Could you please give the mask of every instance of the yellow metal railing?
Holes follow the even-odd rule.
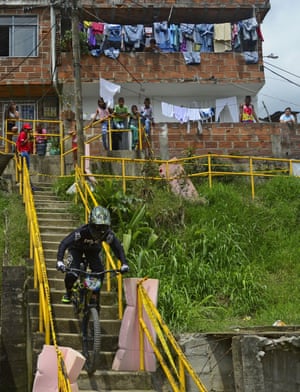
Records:
[[[288,176],[295,175],[294,170],[295,165],[300,165],[300,160],[292,159],[225,155],[212,154],[168,160],[151,159],[136,159],[117,157],[81,156],[81,168],[84,173],[85,161],[87,158],[90,164],[107,162],[114,166],[114,169],[109,172],[101,173],[93,172],[92,175],[96,180],[103,179],[113,179],[121,181],[123,192],[126,193],[127,182],[137,180],[168,182],[175,180],[186,179],[207,179],[209,186],[212,187],[214,178],[223,177],[248,177],[250,186],[252,198],[255,198],[255,180],[259,178],[267,178],[284,175]],[[82,174],[87,177],[87,174]]]
[[[85,222],[88,222],[88,219],[91,209],[95,206],[99,205],[93,193],[89,184],[86,180],[86,177],[81,169],[77,166],[75,169],[75,184],[76,188],[75,201],[77,203],[79,197],[83,204],[85,211]],[[103,241],[102,246],[105,253],[106,265],[106,269],[113,269],[120,268],[120,261],[118,260],[116,265],[112,257],[109,245]],[[119,319],[122,319],[123,315],[123,294],[122,275],[118,273],[117,277],[118,291],[118,311]],[[107,291],[111,291],[111,277],[108,273],[106,278],[107,286]]]
[[[38,289],[39,297],[39,332],[45,334],[45,344],[50,345],[51,339],[57,354],[58,378],[58,390],[62,392],[70,392],[72,391],[69,379],[65,367],[61,351],[59,349],[57,342],[53,319],[50,293],[50,289],[48,281],[47,272],[42,243],[31,187],[29,172],[26,163],[25,158],[19,157],[15,157],[16,163],[17,179],[20,183],[20,192],[23,198],[28,225],[30,245],[30,256],[34,261],[34,288]]]
[[[138,298],[139,341],[140,345],[140,370],[145,370],[145,360],[144,337],[146,336],[174,392],[184,392],[187,390],[186,381],[187,374],[198,390],[202,392],[207,392],[207,390],[185,356],[183,352],[165,323],[164,323],[160,314],[148,295],[142,284],[147,278],[140,280],[137,286]],[[146,314],[155,332],[157,339],[153,335],[153,331],[149,329],[145,320],[144,311]],[[159,347],[156,341],[158,339],[160,345]]]

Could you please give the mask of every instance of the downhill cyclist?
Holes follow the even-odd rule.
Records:
[[[70,268],[80,269],[80,264],[84,255],[92,272],[102,272],[104,269],[100,256],[100,252],[102,248],[102,241],[107,242],[110,246],[115,255],[121,262],[121,273],[129,272],[129,267],[127,263],[123,247],[113,231],[111,229],[111,220],[109,211],[105,208],[101,206],[95,206],[90,213],[88,223],[81,226],[70,233],[61,241],[58,247],[56,269],[65,272],[66,267],[63,261],[66,249],[69,253],[68,258]],[[73,272],[67,272],[65,278],[65,284],[66,292],[61,301],[67,304],[71,302],[72,287],[79,276]]]

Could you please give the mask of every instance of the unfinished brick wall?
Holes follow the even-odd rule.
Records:
[[[156,123],[152,131],[151,146],[155,156],[165,159],[162,155],[168,155],[167,159],[185,157],[192,153],[193,155],[220,154],[251,156],[262,156],[278,158],[296,159],[300,159],[300,124],[291,128],[285,124],[276,123],[266,124],[262,123],[258,124],[226,123],[213,123],[203,124],[201,134],[197,128],[197,123],[192,122],[188,133],[187,124],[173,123]],[[90,148],[91,155],[106,155],[102,145],[101,139],[97,139],[95,142],[91,143]],[[160,138],[163,132],[164,127],[167,126],[167,140],[165,140],[167,147],[167,151],[162,151],[162,143]],[[85,134],[87,138],[93,137],[101,132],[98,127],[86,130]]]
[[[141,82],[164,83],[198,82],[202,84],[208,84],[217,83],[221,84],[236,83],[261,83],[264,79],[262,63],[247,65],[241,53],[201,53],[201,63],[196,65],[186,65],[182,53],[170,53],[166,54],[137,52],[132,54],[126,53],[120,53],[118,59],[114,60],[109,58],[102,54],[98,57],[93,57],[89,55],[83,56],[81,62],[81,80],[84,82],[98,82],[100,74],[102,78],[107,79],[118,84],[128,82],[134,82],[137,80]],[[58,67],[58,79],[68,81],[73,73],[72,53],[62,53],[62,66]]]
[[[187,132],[187,124],[168,124],[168,148],[169,158],[187,156],[187,152],[190,151],[194,154],[199,155],[211,153],[214,154],[225,154],[257,156],[261,156],[294,159],[300,159],[300,125],[291,128],[285,124],[276,123],[266,124],[219,123],[204,124],[200,135],[198,131],[196,123],[192,123],[190,133]],[[159,135],[162,130],[161,125],[157,124],[154,129],[152,139],[153,149],[157,155],[160,151]]]

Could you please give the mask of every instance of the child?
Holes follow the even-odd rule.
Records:
[[[148,137],[149,135],[150,137],[151,129],[151,125],[154,124],[153,119],[153,112],[151,104],[149,98],[145,98],[144,102],[144,106],[142,107],[140,112],[141,116],[141,121],[142,123],[145,127],[145,131]]]
[[[98,106],[90,124],[91,125],[97,120],[102,120],[101,122],[102,136],[102,140],[103,146],[105,150],[108,150],[107,132],[108,126],[108,119],[110,116],[110,112],[103,98],[99,96],[98,102]]]
[[[132,149],[135,149],[138,142],[138,138],[139,122],[140,115],[138,111],[137,105],[132,105],[131,108],[131,112],[129,122],[129,128],[131,129],[132,133]]]
[[[125,129],[127,126],[127,121],[129,113],[127,106],[126,107],[124,103],[125,101],[123,97],[118,98],[118,105],[115,106],[113,113],[114,121],[113,119],[114,129]],[[113,150],[117,150],[120,148],[119,144],[121,144],[122,138],[122,134],[119,132],[113,132],[112,137],[112,148]]]

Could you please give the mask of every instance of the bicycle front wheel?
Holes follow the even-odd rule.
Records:
[[[83,354],[86,359],[85,368],[89,374],[94,373],[96,369],[98,356],[100,351],[101,341],[100,322],[98,312],[96,308],[91,307],[88,311],[84,316],[82,322],[82,338]]]

